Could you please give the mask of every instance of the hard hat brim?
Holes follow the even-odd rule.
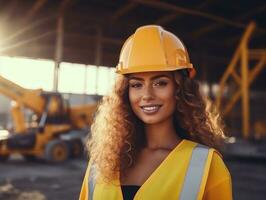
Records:
[[[189,66],[168,66],[166,69],[166,67],[161,65],[143,66],[132,66],[128,68],[123,68],[121,65],[116,67],[116,73],[125,75],[126,74],[136,73],[145,72],[150,72],[167,71],[174,71],[178,70],[187,69],[189,72],[189,77],[192,78],[195,76],[196,72],[196,70],[194,69],[192,64],[190,62]]]

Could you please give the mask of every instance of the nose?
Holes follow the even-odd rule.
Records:
[[[144,101],[148,101],[154,99],[154,96],[152,88],[149,86],[145,88],[143,92],[142,100]]]

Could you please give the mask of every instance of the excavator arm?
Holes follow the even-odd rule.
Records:
[[[24,106],[34,111],[35,113],[40,114],[43,112],[45,105],[45,101],[41,95],[42,93],[42,89],[38,89],[34,90],[26,89],[1,76],[0,77],[0,93],[14,101],[19,102],[19,104]]]
[[[73,127],[78,129],[90,126],[92,122],[93,114],[96,110],[97,104],[91,104],[75,106],[70,106],[65,104],[61,94],[57,93],[46,93],[39,89],[34,90],[26,89],[1,76],[0,77],[0,93],[9,98],[13,100],[11,113],[14,122],[15,132],[20,133],[26,132],[26,125],[24,117],[23,107],[29,108],[32,111],[39,116],[39,127],[43,128],[48,120],[56,121],[61,121],[61,123],[70,123]]]
[[[11,113],[13,121],[14,127],[14,132],[19,133],[26,133],[27,129],[25,120],[24,116],[23,107],[25,107],[29,108],[35,112],[36,113],[41,114],[44,108],[45,101],[43,99],[40,95],[43,91],[41,89],[37,90],[32,90],[26,89],[1,76],[0,77],[0,94],[1,94],[7,97],[12,100],[11,105]]]

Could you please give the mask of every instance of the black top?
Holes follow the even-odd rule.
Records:
[[[126,200],[133,200],[135,195],[140,187],[141,186],[135,185],[121,185],[122,195],[123,193],[123,199]]]

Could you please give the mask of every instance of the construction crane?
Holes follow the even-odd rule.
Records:
[[[11,111],[13,122],[13,129],[8,133],[3,131],[4,135],[0,136],[0,161],[4,161],[8,159],[11,154],[18,153],[23,155],[25,159],[32,160],[36,158],[41,158],[51,162],[61,162],[66,160],[70,157],[77,157],[82,155],[83,145],[82,140],[88,131],[92,121],[93,115],[97,106],[96,104],[91,104],[74,106],[70,106],[60,93],[50,92],[45,92],[41,89],[32,90],[24,88],[5,78],[0,75],[0,94],[4,95],[12,100],[11,105]],[[25,108],[31,110],[33,114],[30,122],[25,120]]]

